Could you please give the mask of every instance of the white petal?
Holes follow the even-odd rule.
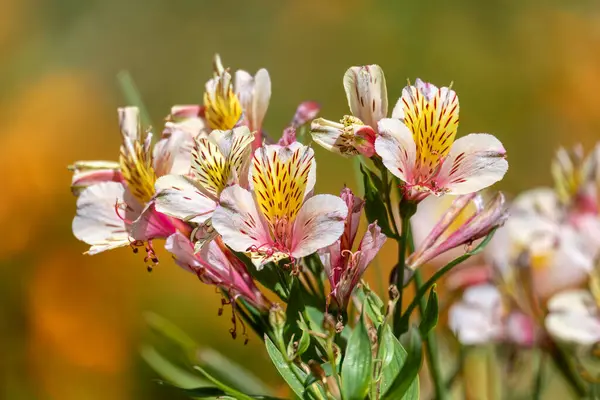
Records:
[[[450,328],[455,334],[460,342],[466,345],[473,345],[484,344],[495,340],[500,337],[502,332],[499,324],[499,320],[495,320],[494,316],[480,309],[472,307],[462,302],[460,302],[451,306],[448,313],[448,323]]]
[[[497,309],[501,306],[501,300],[500,293],[496,287],[490,284],[482,284],[467,288],[463,294],[463,301],[471,306],[476,307],[485,312],[491,311]]]
[[[527,213],[538,214],[552,221],[558,221],[562,212],[560,202],[555,190],[551,188],[543,187],[528,190],[517,196],[514,200],[511,209],[511,213]]]
[[[375,147],[377,154],[381,157],[384,164],[390,172],[405,182],[409,182],[412,177],[412,172],[416,157],[416,146],[411,132],[400,120],[391,118],[384,118],[379,123],[379,135],[375,142]]]
[[[376,130],[378,121],[386,117],[388,106],[387,91],[384,73],[382,69],[377,65],[366,65],[368,66],[354,67],[349,68],[344,76],[343,82],[347,97],[349,106],[352,114],[360,119],[367,125],[369,125]]]
[[[470,134],[455,141],[447,157],[444,162],[437,178],[438,186],[447,188],[451,194],[466,194],[475,192],[485,188],[497,182],[502,179],[508,168],[505,149],[499,140],[490,134]]]
[[[115,209],[116,203],[123,203],[126,189],[123,184],[115,182],[102,182],[88,187],[81,193],[77,200],[77,213],[72,224],[72,229],[76,238],[92,246],[87,254],[94,254],[114,248],[129,245],[133,239],[130,238],[127,225],[124,221],[125,216],[119,217]]]
[[[184,176],[174,175],[167,175],[158,179],[155,185],[157,193],[155,200],[156,210],[161,213],[184,220],[196,223],[202,223],[209,219],[217,205],[216,201],[205,194],[195,184],[191,179]]]
[[[559,293],[551,298],[548,302],[547,307],[549,312],[554,313],[569,313],[585,315],[591,314],[596,307],[595,305],[595,301],[591,293],[587,290],[581,289],[571,290]]]
[[[139,121],[139,109],[136,107],[123,107],[118,109],[120,129],[123,136],[133,142],[137,140],[139,136],[140,132]]]
[[[171,133],[169,137],[159,140],[155,145],[153,150],[154,168],[157,176],[161,176],[169,174],[180,175],[185,175],[189,174],[191,165],[191,152],[193,145],[193,140],[191,135],[180,130]]]
[[[251,193],[238,185],[234,185],[223,190],[220,199],[220,203],[214,212],[212,218],[212,223],[214,228],[222,237],[224,242],[235,251],[246,251],[253,246],[260,246],[272,243],[269,233],[261,217],[257,211],[254,199]]]
[[[594,316],[585,316],[575,313],[550,313],[545,320],[545,325],[550,335],[564,342],[585,345],[592,345],[600,341],[600,320]]]
[[[318,195],[308,199],[302,206],[295,220],[292,237],[291,255],[296,258],[304,257],[313,253],[322,248],[330,245],[340,238],[344,230],[345,219],[348,213],[348,209],[344,201],[339,197],[331,195]]]

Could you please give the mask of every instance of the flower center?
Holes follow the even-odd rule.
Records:
[[[409,94],[402,97],[404,114],[404,124],[411,130],[416,146],[417,157],[416,164],[416,169],[424,180],[434,176],[438,171],[441,163],[450,150],[457,132],[459,117],[459,109],[458,98],[455,93],[448,88],[442,88],[433,90],[430,84],[425,83],[423,88],[410,86],[406,89]]]
[[[153,167],[153,158],[150,149],[149,141],[143,144],[138,139],[132,142],[127,140],[121,147],[120,162],[120,167],[123,177],[127,183],[129,189],[138,201],[145,205],[151,199],[155,191],[154,185],[156,181],[156,174]]]
[[[257,150],[253,158],[252,171],[252,179],[256,198],[260,209],[268,222],[273,233],[281,232],[282,224],[292,224],[302,204],[305,192],[311,165],[314,157],[309,148],[304,146],[293,151],[289,148],[282,148],[267,154],[267,148]]]
[[[242,110],[240,102],[234,92],[229,72],[223,68],[219,60],[215,63],[214,70],[214,78],[209,81],[206,86],[206,91],[204,95],[205,117],[211,129],[228,130],[233,128],[239,120],[242,114]]]

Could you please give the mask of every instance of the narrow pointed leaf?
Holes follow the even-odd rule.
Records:
[[[439,308],[438,303],[438,298],[436,290],[436,285],[434,285],[431,290],[429,296],[426,308],[423,315],[419,328],[421,335],[424,337],[437,325],[438,319]]]
[[[360,169],[363,176],[363,181],[365,193],[365,212],[369,223],[377,222],[384,234],[389,237],[394,237],[394,234],[391,229],[387,211],[386,212],[386,207],[382,199],[383,194],[377,187],[373,179],[371,172],[361,164]]]
[[[381,363],[381,373],[379,382],[374,382],[375,388],[372,389],[372,392],[379,390],[379,394],[385,394],[398,375],[407,358],[407,353],[399,341],[394,335],[389,325],[385,325],[382,331],[380,343],[377,356]],[[418,376],[410,386],[402,399],[407,400],[418,399],[419,387]]]
[[[344,400],[363,400],[368,392],[372,376],[372,362],[371,343],[365,323],[364,313],[350,336],[346,349],[346,353],[342,365],[341,375],[342,383],[342,393]]]
[[[269,337],[265,335],[265,343],[267,351],[272,361],[279,373],[297,396],[303,399],[304,387],[303,383],[306,379],[306,374],[292,363],[291,365],[287,363],[284,357]],[[294,368],[294,371],[291,369]]]
[[[422,361],[422,344],[420,335],[417,329],[413,328],[410,332],[408,354],[405,362],[398,374],[383,397],[383,400],[391,400],[402,399],[407,394],[409,394],[409,390],[418,377],[418,373],[421,367]],[[418,390],[415,397],[406,397],[406,399],[418,399]]]

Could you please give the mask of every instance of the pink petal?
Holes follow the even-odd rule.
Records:
[[[490,134],[470,134],[455,141],[448,155],[444,161],[441,170],[436,178],[437,186],[448,189],[450,194],[467,194],[481,190],[501,180],[508,169],[508,163],[506,159],[506,152],[500,141]]]
[[[377,154],[381,157],[384,164],[390,172],[405,182],[410,182],[413,176],[413,172],[416,158],[416,146],[411,132],[400,120],[386,118],[379,121],[379,135],[375,142],[375,147]]]
[[[344,222],[348,212],[348,208],[342,199],[336,196],[330,195],[318,195],[308,199],[302,206],[295,220],[292,235],[291,253],[292,257],[297,258],[303,257],[311,254],[315,252],[319,249],[330,245],[340,238],[344,230]]]
[[[131,236],[136,240],[146,241],[159,238],[164,239],[168,237],[177,231],[171,219],[167,216],[156,211],[155,208],[154,203],[151,202],[144,210],[140,216],[131,224]]]
[[[214,212],[212,218],[212,224],[215,229],[222,237],[224,242],[235,251],[245,252],[254,246],[260,247],[273,244],[269,231],[262,218],[258,213],[254,199],[251,193],[238,185],[234,185],[223,190],[220,199],[220,203]]]

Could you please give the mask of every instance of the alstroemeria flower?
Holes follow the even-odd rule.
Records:
[[[459,106],[457,94],[447,87],[438,88],[433,85],[417,79],[415,85],[405,87],[401,97],[395,107],[391,118],[379,121],[379,135],[375,143],[376,151],[389,171],[404,182],[405,197],[418,202],[430,194],[466,194],[475,192],[485,188],[502,179],[508,168],[505,149],[497,138],[488,134],[471,134],[455,140],[459,118]]]
[[[213,214],[212,221],[215,230],[223,237],[223,241],[235,251],[248,252],[259,268],[267,262],[280,260],[288,257],[294,260],[311,254],[318,250],[331,244],[340,237],[344,228],[344,223],[348,210],[343,200],[338,197],[330,195],[311,195],[315,182],[316,165],[312,149],[297,142],[285,147],[274,145],[263,146],[255,151],[250,171],[250,192],[239,185],[228,186],[221,194],[219,205]]]
[[[564,219],[558,199],[551,189],[535,189],[524,193],[516,198],[510,210],[511,216],[503,227],[498,231],[486,250],[486,255],[499,273],[500,278],[504,281],[505,289],[523,309],[538,315],[540,306],[555,293],[579,286],[586,281],[593,266],[598,249],[590,246],[586,231],[580,230]]]
[[[157,211],[176,218],[195,223],[204,224],[209,221],[217,205],[222,192],[228,184],[237,183],[244,187],[248,186],[247,179],[251,148],[254,136],[245,126],[226,131],[214,130],[208,138],[196,138],[192,153],[192,176],[178,175],[167,175],[158,179],[156,183],[157,196],[155,200]]]
[[[79,162],[75,164],[75,174],[73,184],[79,188],[85,179],[90,185],[80,192],[77,202],[77,213],[73,221],[73,233],[79,239],[91,245],[88,254],[95,254],[106,250],[148,241],[157,238],[165,238],[175,232],[177,228],[188,230],[181,223],[157,212],[152,201],[154,194],[154,184],[157,178],[157,171],[172,171],[177,162],[176,150],[180,142],[178,134],[173,136],[153,153],[151,146],[151,132],[143,138],[139,123],[139,111],[136,107],[119,108],[120,127],[123,141],[118,169],[115,164],[107,164],[103,162]],[[92,166],[110,166],[110,169],[101,168],[95,171],[95,175],[88,174],[86,178],[82,178],[81,165]],[[150,258],[154,257],[152,248],[149,244],[147,248]]]
[[[413,270],[444,253],[450,250],[473,242],[484,237],[494,229],[504,224],[508,216],[503,195],[499,193],[485,205],[480,195],[474,193],[461,196],[456,198],[446,213],[433,228],[414,253],[410,255],[406,263],[407,267]],[[458,227],[453,226],[456,220],[470,203],[475,203],[476,211],[471,215]]]
[[[575,213],[589,213],[598,215],[600,211],[600,143],[598,143],[590,154],[584,158],[584,151],[581,145],[576,146],[570,151],[564,148],[559,149],[553,162],[551,168],[555,183],[555,189],[558,197],[563,204],[571,209]]]
[[[341,193],[341,197],[346,203],[348,210],[343,233],[339,240],[327,247],[320,250],[320,257],[331,285],[331,295],[341,309],[346,309],[352,293],[370,263],[375,257],[385,242],[387,238],[376,223],[370,224],[355,253],[352,249],[364,204],[363,200],[355,196],[349,188],[344,188]]]
[[[486,283],[467,288],[464,292],[461,300],[450,307],[448,315],[448,323],[450,328],[455,334],[460,342],[465,345],[484,345],[488,343],[509,341],[524,346],[531,346],[535,339],[535,326],[532,320],[520,312],[508,310],[503,304],[501,295],[497,288],[490,284]]]
[[[583,377],[591,381],[597,381],[600,377],[600,321],[600,299],[592,292],[582,289],[560,292],[548,301],[548,314],[545,319],[545,326],[549,334],[577,360],[578,368]]]
[[[378,130],[378,122],[386,117],[388,108],[387,90],[383,70],[377,65],[369,65],[365,66],[355,66],[348,69],[344,77],[343,82],[352,116],[343,116],[339,123],[321,118],[314,120],[310,130],[314,141],[328,150],[346,156],[362,154],[369,158],[375,154],[374,144]]]
[[[231,298],[241,297],[260,310],[265,311],[269,309],[270,302],[263,295],[254,283],[244,264],[224,245],[220,238],[215,239],[202,248],[199,253],[196,252],[193,244],[184,234],[176,233],[168,237],[165,248],[174,255],[176,263],[185,269],[195,273],[204,283],[216,286],[225,290]]]

